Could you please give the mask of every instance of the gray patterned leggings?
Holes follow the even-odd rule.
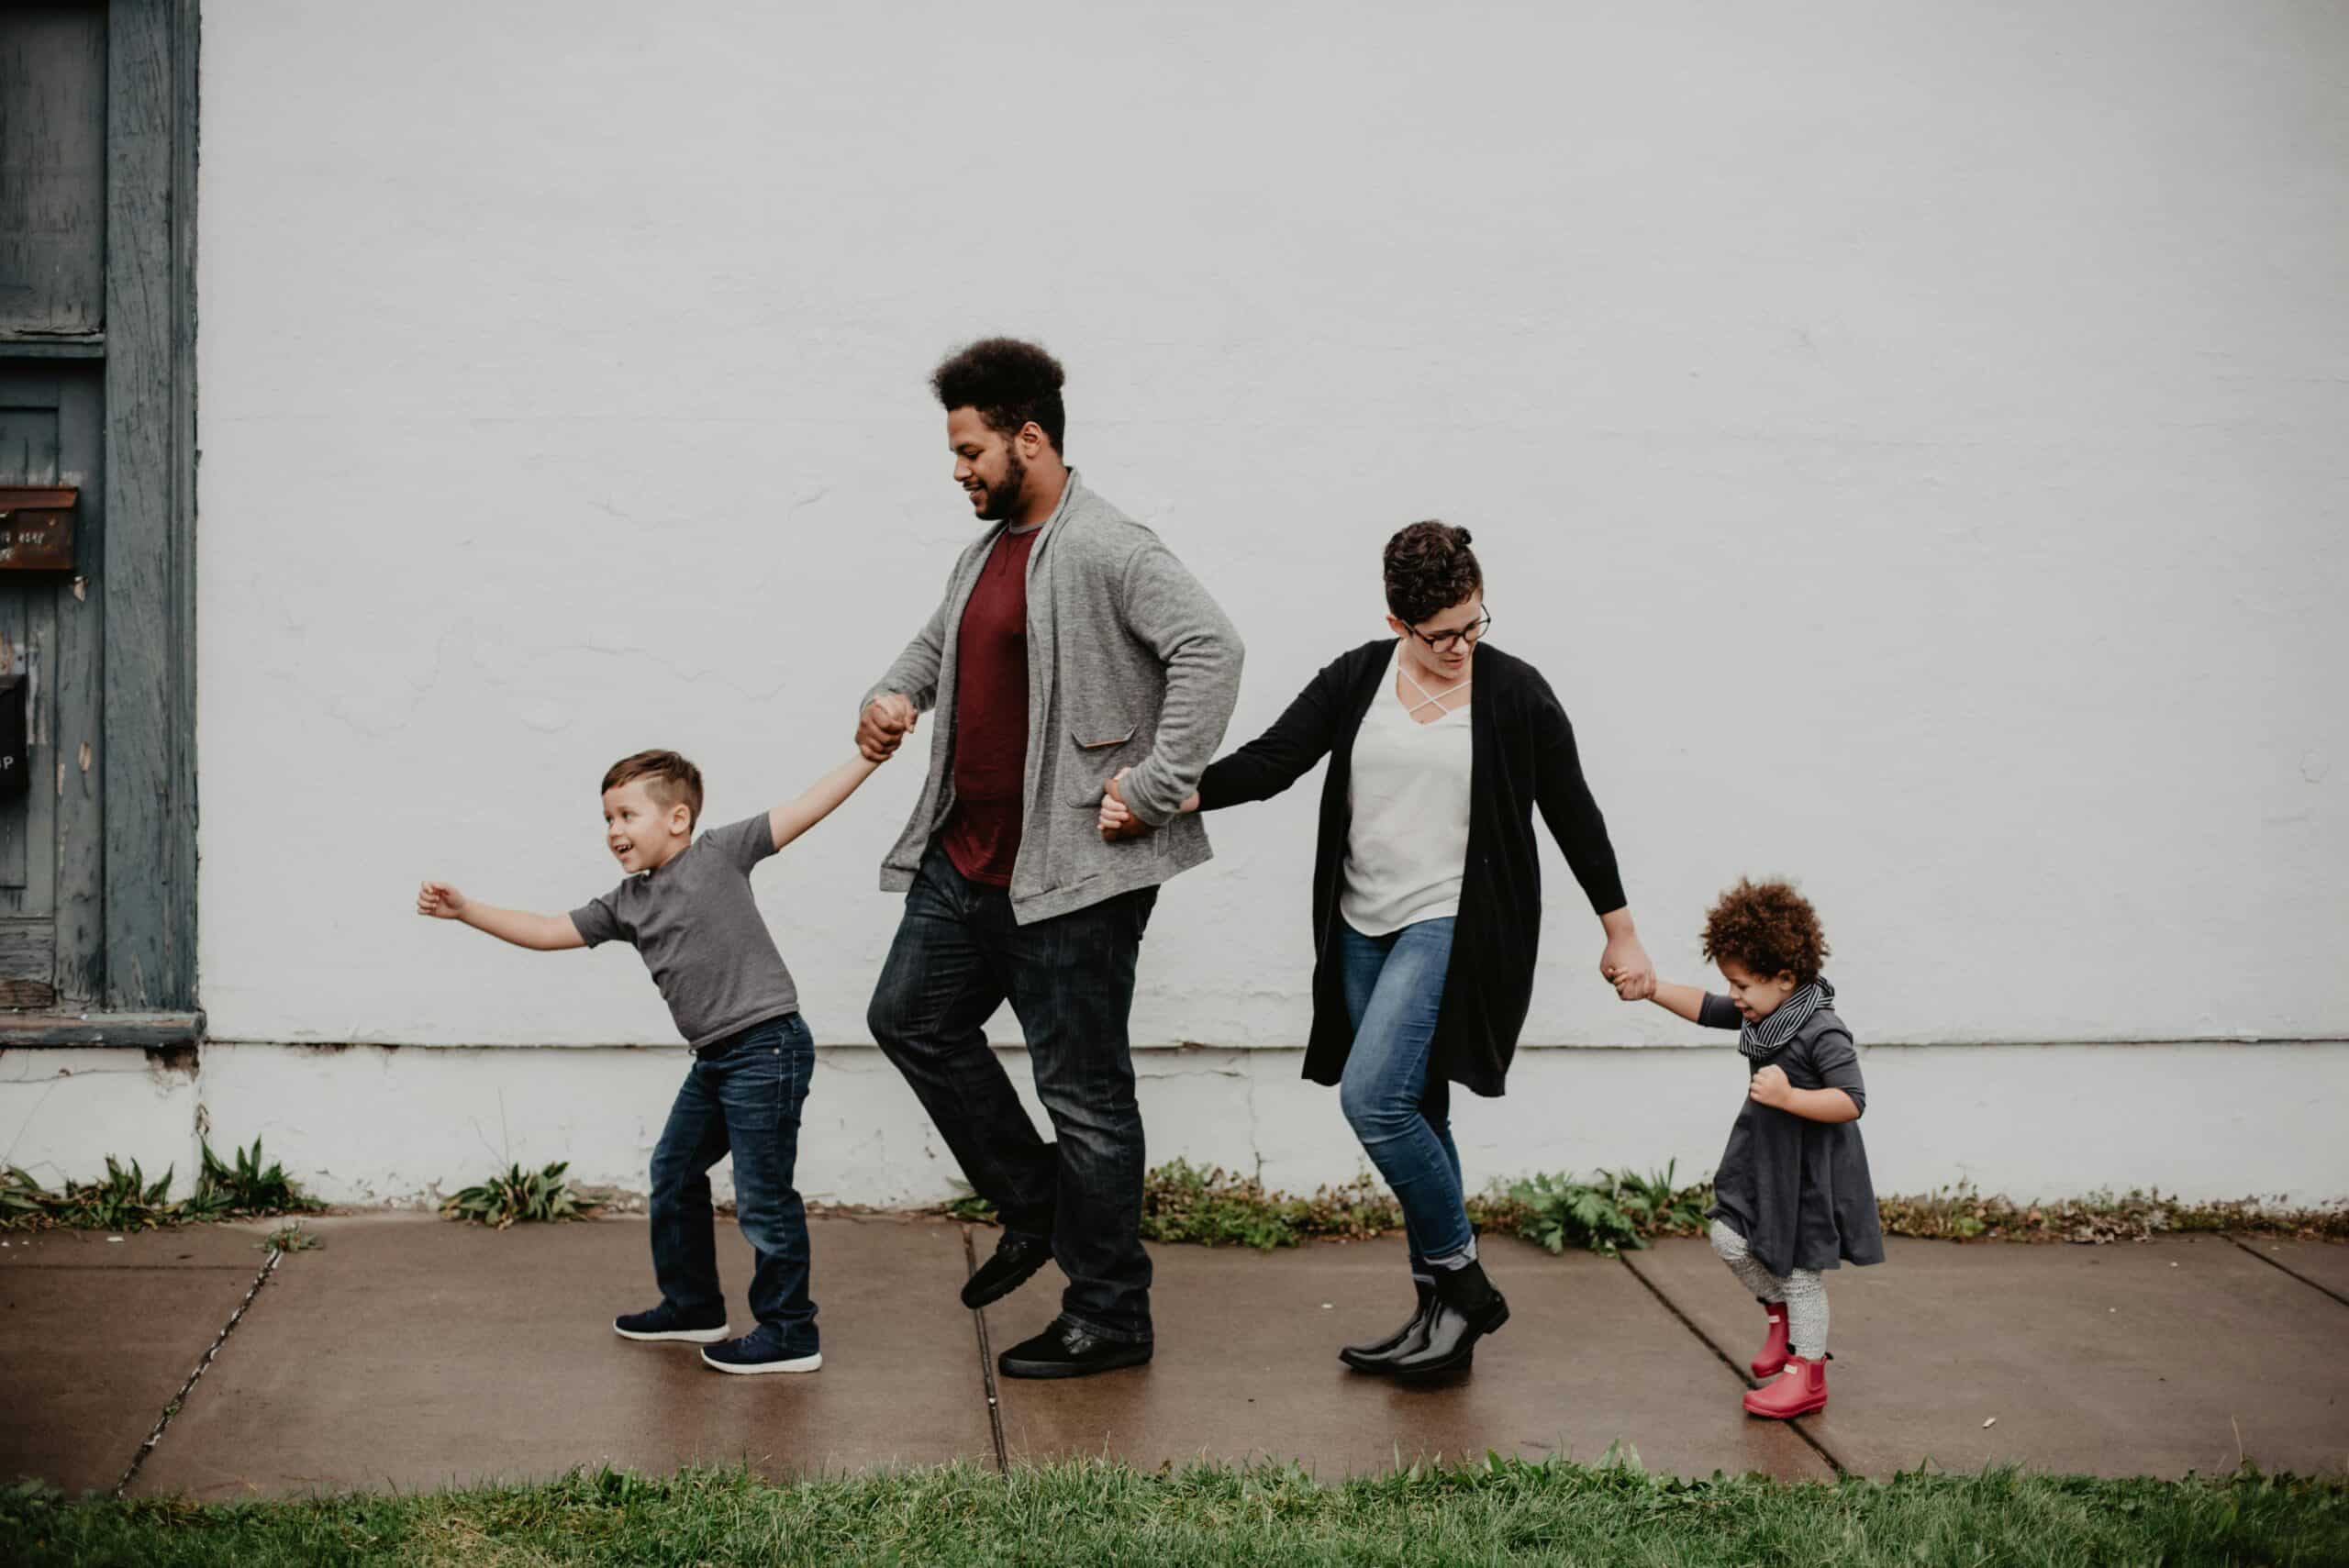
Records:
[[[1724,1221],[1716,1218],[1709,1232],[1712,1246],[1742,1284],[1764,1303],[1787,1305],[1791,1352],[1807,1360],[1818,1360],[1825,1354],[1829,1324],[1829,1306],[1820,1272],[1798,1268],[1783,1279],[1774,1274],[1752,1256],[1746,1239]]]

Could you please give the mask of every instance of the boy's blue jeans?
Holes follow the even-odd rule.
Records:
[[[1413,1273],[1427,1277],[1432,1266],[1458,1263],[1468,1255],[1474,1233],[1465,1210],[1460,1161],[1448,1121],[1449,1083],[1430,1071],[1430,1055],[1447,973],[1455,920],[1446,917],[1418,922],[1388,935],[1369,938],[1339,918],[1336,938],[1345,999],[1355,1035],[1341,1080],[1341,1107],[1369,1157],[1395,1194],[1404,1214]]]
[[[749,1299],[755,1318],[780,1328],[793,1354],[817,1350],[816,1307],[809,1294],[810,1250],[803,1200],[794,1185],[796,1145],[814,1060],[812,1035],[798,1014],[757,1025],[697,1054],[677,1095],[651,1162],[651,1241],[656,1275],[665,1303],[690,1321],[725,1317],[717,1263],[709,1170],[722,1156],[732,1153],[738,1222],[756,1258]]]

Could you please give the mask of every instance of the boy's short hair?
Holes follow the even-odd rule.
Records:
[[[1469,530],[1435,520],[1410,523],[1392,536],[1383,553],[1385,592],[1391,614],[1412,627],[1464,602],[1484,586],[1480,565],[1472,549]]]
[[[1709,912],[1702,938],[1704,956],[1709,962],[1728,959],[1763,978],[1791,972],[1798,984],[1807,984],[1819,977],[1830,951],[1814,907],[1787,882],[1779,879],[1756,883],[1742,878],[1735,887],[1723,894]]]
[[[683,801],[689,809],[689,828],[697,821],[703,806],[704,790],[701,772],[694,763],[674,751],[656,749],[640,751],[615,762],[605,773],[598,795],[639,779],[647,781],[648,793],[664,810]]]
[[[930,384],[947,413],[966,406],[974,409],[988,428],[1008,438],[1015,435],[1029,422],[1036,422],[1056,452],[1064,452],[1065,417],[1062,393],[1065,374],[1059,361],[1039,344],[999,336],[973,342],[951,354],[934,372]]]

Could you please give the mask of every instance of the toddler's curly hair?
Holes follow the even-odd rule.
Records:
[[[1809,984],[1819,976],[1831,951],[1814,907],[1787,881],[1773,880],[1757,883],[1742,878],[1709,909],[1702,936],[1703,955],[1709,962],[1728,959],[1765,978],[1790,972],[1798,984]]]

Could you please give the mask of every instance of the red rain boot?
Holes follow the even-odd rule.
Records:
[[[1823,1360],[1810,1361],[1789,1355],[1778,1378],[1743,1396],[1743,1408],[1748,1414],[1767,1418],[1787,1419],[1824,1408],[1828,1399]]]
[[[1769,1325],[1764,1346],[1750,1363],[1753,1375],[1759,1380],[1773,1377],[1784,1368],[1788,1358],[1788,1309],[1785,1303],[1765,1303]]]

